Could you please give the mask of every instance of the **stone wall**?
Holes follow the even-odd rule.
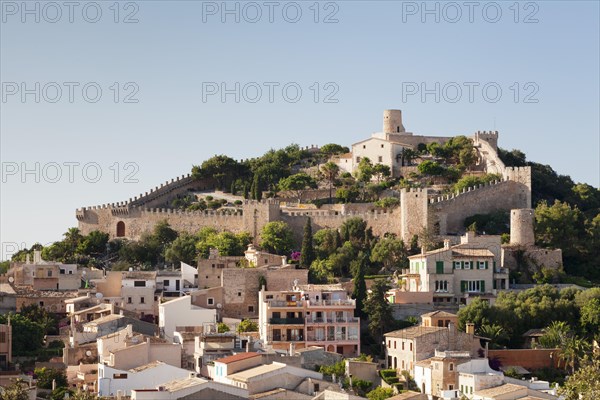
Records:
[[[530,200],[530,190],[525,184],[511,180],[492,182],[488,184],[466,189],[459,194],[447,195],[430,200],[429,209],[435,214],[433,223],[439,225],[439,235],[464,232],[464,218],[477,214],[485,214],[497,211],[507,211],[512,209],[527,208]]]
[[[267,289],[271,291],[290,290],[295,279],[301,284],[308,284],[308,270],[304,269],[280,268],[282,269],[272,270],[260,268],[224,268],[222,272],[223,302],[223,316],[234,318],[258,318],[258,306],[259,276],[265,276],[267,284]]]
[[[544,368],[552,366],[556,368],[560,361],[559,357],[560,349],[507,349],[505,350],[489,350],[488,355],[488,359],[498,358],[502,366],[520,366],[528,370]]]

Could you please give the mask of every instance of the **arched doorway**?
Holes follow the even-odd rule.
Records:
[[[329,345],[327,349],[327,351],[331,352],[335,352],[335,346],[333,345]]]
[[[116,231],[116,236],[119,237],[124,237],[125,235],[125,225],[123,221],[119,221],[117,224]]]

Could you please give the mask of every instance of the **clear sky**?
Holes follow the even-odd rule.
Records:
[[[405,128],[418,135],[470,135],[479,130],[499,130],[501,147],[522,149],[530,160],[547,164],[578,181],[598,186],[600,178],[599,109],[599,1],[482,2],[394,2],[390,1],[268,2],[137,1],[131,2],[15,2],[2,0],[0,42],[2,184],[1,189],[1,238],[3,255],[15,248],[58,240],[69,227],[76,226],[75,208],[125,200],[176,176],[188,173],[192,166],[215,154],[226,154],[238,159],[261,155],[266,150],[296,143],[302,146],[332,142],[349,145],[381,129],[383,109],[402,108]]]

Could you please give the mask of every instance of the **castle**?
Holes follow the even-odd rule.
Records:
[[[189,174],[167,182],[127,201],[77,209],[76,214],[80,231],[85,234],[98,230],[108,233],[111,238],[122,237],[138,240],[144,232],[151,232],[156,223],[165,219],[175,230],[194,233],[204,226],[235,232],[247,231],[257,240],[264,225],[272,221],[286,221],[296,233],[298,240],[307,218],[311,217],[314,230],[339,227],[346,220],[353,217],[362,217],[373,230],[374,234],[394,233],[406,241],[426,229],[440,237],[454,237],[464,231],[464,219],[472,215],[490,213],[494,211],[531,208],[531,167],[506,167],[497,155],[498,132],[477,132],[471,137],[478,156],[476,167],[481,172],[498,174],[503,178],[488,184],[471,187],[450,195],[437,195],[430,189],[402,189],[400,193],[400,206],[390,211],[376,209],[372,204],[361,207],[346,205],[340,207],[324,206],[319,209],[298,210],[285,207],[276,200],[246,201],[237,210],[217,211],[185,211],[168,208],[172,200],[190,193],[214,188],[214,182],[209,179],[196,179]],[[394,176],[399,176],[415,167],[404,165],[402,154],[406,148],[414,149],[421,143],[445,143],[450,137],[419,136],[405,131],[400,110],[385,110],[383,121],[383,132],[374,133],[370,138],[352,145],[352,153],[334,159],[342,169],[352,172],[362,157],[368,157],[374,162],[388,165]]]

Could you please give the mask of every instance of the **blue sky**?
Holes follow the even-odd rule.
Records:
[[[499,130],[501,148],[520,148],[532,160],[549,164],[560,173],[598,187],[600,178],[599,148],[599,2],[593,1],[475,2],[471,17],[465,2],[319,2],[274,2],[271,23],[266,3],[228,2],[226,7],[239,13],[222,14],[223,2],[179,1],[118,2],[118,16],[113,1],[77,2],[70,21],[69,8],[62,3],[27,2],[28,14],[20,2],[3,2],[0,45],[2,186],[1,191],[1,238],[3,255],[8,249],[57,240],[70,226],[76,226],[75,208],[125,200],[178,175],[188,173],[192,166],[217,153],[240,159],[259,155],[270,148],[278,148],[293,142],[303,146],[333,142],[349,145],[381,129],[381,112],[387,108],[402,108],[405,128],[417,134],[438,135],[472,134],[478,130]],[[221,99],[221,84],[231,91]],[[23,168],[35,171],[23,177]],[[302,92],[295,102],[298,87]]]

